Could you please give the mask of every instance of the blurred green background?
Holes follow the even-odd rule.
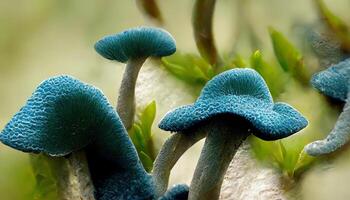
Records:
[[[0,130],[9,121],[13,114],[17,112],[41,81],[51,76],[62,74],[68,74],[101,88],[114,106],[121,78],[123,65],[106,61],[96,54],[93,48],[95,41],[107,34],[115,33],[127,28],[142,25],[150,25],[139,10],[135,1],[126,0],[1,0],[0,6]],[[266,58],[273,59],[273,52],[267,27],[272,26],[282,32],[299,48],[303,50],[303,41],[298,33],[299,25],[316,22],[317,14],[310,0],[250,0],[246,11],[251,21],[257,36],[261,42],[261,48]],[[15,200],[32,199],[35,182],[27,155],[4,146],[0,143],[0,200]],[[325,172],[318,169],[306,176],[302,184],[305,199],[343,199],[350,199],[350,191],[345,187],[350,177],[350,151],[345,149],[328,167],[333,169]],[[220,52],[229,52],[234,46],[244,58],[249,58],[252,52],[243,32],[237,39],[237,32],[240,28],[237,4],[237,0],[218,0],[214,20],[214,30],[217,46]],[[159,5],[165,21],[165,27],[176,39],[178,48],[183,52],[197,53],[196,46],[192,36],[191,13],[194,0],[160,0]],[[309,125],[316,131],[322,131],[326,133],[332,128],[336,115],[336,111],[323,108],[327,104],[324,98],[312,90],[301,90],[293,86],[280,98],[299,109],[313,122]],[[349,21],[350,17],[348,13],[350,6],[350,0],[326,0],[327,6],[345,21]],[[191,98],[173,94],[174,101],[190,103]],[[164,102],[160,106],[155,125],[168,108]],[[187,181],[191,175],[176,168],[180,175],[176,180]],[[154,127],[158,147],[164,139],[167,134],[158,134],[157,128]],[[311,69],[315,69],[315,60],[311,57],[305,60]],[[316,120],[320,115],[326,115],[323,120]],[[291,138],[288,144],[293,145],[293,138]],[[199,147],[194,154],[199,154]],[[323,189],[316,189],[321,184]],[[191,162],[195,163],[196,159],[192,158]]]

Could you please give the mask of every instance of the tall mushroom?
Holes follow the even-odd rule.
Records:
[[[73,163],[73,174],[67,174],[78,177],[79,188],[75,188],[78,196],[64,196],[60,199],[96,199],[100,200],[123,199],[149,199],[153,197],[153,184],[151,178],[142,167],[136,151],[118,115],[100,90],[92,86],[83,83],[69,76],[57,76],[49,79],[41,83],[29,99],[24,107],[13,117],[0,134],[0,141],[6,145],[21,151],[33,153],[42,153],[52,157],[60,157],[64,156]],[[75,190],[64,183],[62,190]],[[92,183],[90,179],[91,174]]]
[[[144,27],[140,27],[138,28],[131,28],[117,34],[104,37],[95,44],[95,50],[106,59],[118,61],[118,62],[127,63],[120,88],[117,105],[117,110],[126,128],[127,129],[131,128],[134,118],[135,108],[135,87],[138,74],[143,64],[148,57],[159,57],[168,56],[174,53],[176,49],[175,41],[171,35],[166,31],[160,28]]]
[[[161,129],[174,132],[178,134],[194,135],[198,131],[205,131],[207,134],[206,140],[193,176],[189,193],[189,199],[213,200],[218,199],[223,178],[229,164],[237,149],[240,145],[251,133],[260,138],[266,140],[274,140],[286,137],[295,133],[307,126],[308,122],[301,114],[289,105],[284,103],[273,103],[272,97],[266,84],[262,77],[255,71],[251,69],[234,69],[219,74],[206,84],[202,91],[200,96],[194,104],[180,107],[168,113],[162,120],[159,125]]]
[[[333,152],[338,149],[345,144],[350,140],[350,74],[350,59],[348,59],[330,67],[329,68],[314,75],[311,81],[312,85],[321,92],[328,96],[341,101],[346,102],[344,106],[343,111],[340,115],[333,129],[329,134],[326,139],[313,142],[309,144],[305,147],[305,150],[309,155],[316,156]]]

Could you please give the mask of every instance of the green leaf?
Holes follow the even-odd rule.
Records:
[[[154,121],[156,113],[156,103],[157,102],[153,101],[152,102],[148,104],[141,114],[140,117],[142,132],[144,136],[146,141],[147,141],[151,138],[152,134],[151,131],[152,125]]]
[[[143,165],[145,168],[147,172],[151,172],[153,168],[153,159],[150,158],[145,152],[141,151],[139,154],[141,162],[143,163]]]
[[[239,54],[238,53],[234,53],[236,54],[229,56],[231,57],[225,58],[225,65],[226,63],[224,70],[227,70],[235,68],[240,68],[247,67],[249,66],[245,59]]]
[[[285,74],[280,68],[275,65],[269,64],[264,60],[262,55],[260,51],[258,50],[251,55],[250,59],[250,63],[251,67],[257,71],[265,80],[268,86],[273,97],[277,97],[284,91],[287,81]]]
[[[146,141],[143,135],[142,130],[139,124],[135,123],[134,123],[131,129],[129,130],[129,134],[137,150],[141,150],[146,148]]]
[[[348,27],[344,21],[330,11],[322,0],[314,0],[320,16],[324,21],[339,40],[341,42],[342,48],[348,51],[349,53],[350,49],[350,32]]]
[[[310,77],[309,73],[305,67],[302,55],[299,52],[287,39],[286,37],[281,34],[281,33],[270,27],[269,30],[270,35],[275,55],[281,67],[293,77],[304,85],[308,85],[309,77]]]
[[[47,156],[42,154],[37,154],[39,155],[30,155],[30,159],[34,176],[35,176],[36,184],[34,192],[34,199],[41,199],[54,200],[59,199],[59,188],[58,188],[56,168],[60,167],[60,164],[55,160]]]
[[[138,154],[145,169],[151,170],[153,166],[153,162],[155,158],[155,153],[156,151],[153,144],[152,129],[152,125],[154,121],[156,114],[156,103],[157,102],[153,101],[147,105],[144,110],[143,110],[137,114],[138,118],[133,125],[129,132],[130,137],[137,150]],[[152,165],[149,164],[152,163]]]
[[[178,78],[191,84],[201,85],[202,86],[209,80],[214,76],[214,74],[212,66],[206,62],[203,58],[193,54],[189,54],[175,53],[174,55],[167,57],[162,58],[162,63],[165,68],[174,75]]]

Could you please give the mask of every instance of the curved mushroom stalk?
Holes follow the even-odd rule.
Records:
[[[154,166],[152,174],[156,189],[155,188],[156,197],[160,197],[166,192],[168,185],[170,173],[172,169],[181,156],[192,146],[199,141],[205,137],[205,132],[201,131],[197,131],[192,134],[176,133],[166,140],[161,149],[154,163]]]
[[[129,59],[126,66],[125,73],[124,71],[122,82],[119,91],[119,93],[117,105],[117,111],[126,129],[130,129],[132,125],[134,120],[135,110],[135,88],[138,75],[141,68],[146,59],[146,57],[140,57],[142,58],[133,59]]]
[[[326,139],[313,142],[307,145],[305,148],[306,153],[312,156],[316,156],[330,153],[335,151],[341,147],[345,144],[350,141],[350,101],[348,100],[344,107],[343,111],[340,115],[333,129]]]
[[[160,28],[144,27],[137,28],[131,28],[117,34],[104,37],[95,44],[95,50],[102,56],[107,59],[125,63],[127,63],[126,71],[124,73],[119,95],[117,109],[124,124],[127,130],[131,128],[133,122],[135,110],[135,90],[136,80],[141,67],[147,57],[157,57],[168,56],[174,53],[176,49],[175,41],[171,35],[166,31]]]
[[[214,200],[219,198],[220,191],[225,173],[230,163],[238,148],[248,135],[248,128],[242,124],[247,122],[243,122],[235,128],[232,125],[232,121],[227,121],[223,118],[219,118],[206,126],[208,133],[207,137],[194,173],[190,187],[189,196],[189,200],[195,200],[199,199],[204,200]]]

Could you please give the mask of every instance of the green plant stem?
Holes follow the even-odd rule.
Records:
[[[146,57],[140,57],[142,58],[138,58],[130,59],[127,63],[126,68],[124,73],[119,93],[117,105],[117,111],[124,125],[127,130],[131,128],[132,125],[134,120],[135,110],[135,90],[137,78],[140,70],[142,66],[146,59]]]
[[[213,17],[215,6],[216,0],[196,0],[193,10],[192,23],[194,34],[195,41],[200,54],[207,62],[214,66],[214,71],[218,71],[217,67],[222,65],[222,61],[217,51],[215,44],[212,27],[213,25]]]
[[[152,175],[155,183],[156,189],[156,196],[157,198],[161,196],[166,192],[168,185],[170,173],[172,169],[175,164],[184,153],[192,146],[200,140],[205,137],[205,132],[199,132],[193,133],[176,133],[166,140],[155,161]]]
[[[348,95],[348,99],[344,107],[343,111],[340,115],[333,129],[327,137],[326,139],[313,142],[305,147],[306,151],[309,155],[316,156],[327,154],[333,152],[338,149],[345,144],[350,141],[350,102],[349,98],[350,96],[350,92]]]
[[[238,148],[248,135],[247,130],[242,127],[240,123],[236,123],[236,128],[233,128],[232,122],[220,121],[212,121],[207,127],[208,134],[194,173],[190,187],[189,196],[188,200],[215,200],[219,198],[222,182],[227,169],[232,159]]]

